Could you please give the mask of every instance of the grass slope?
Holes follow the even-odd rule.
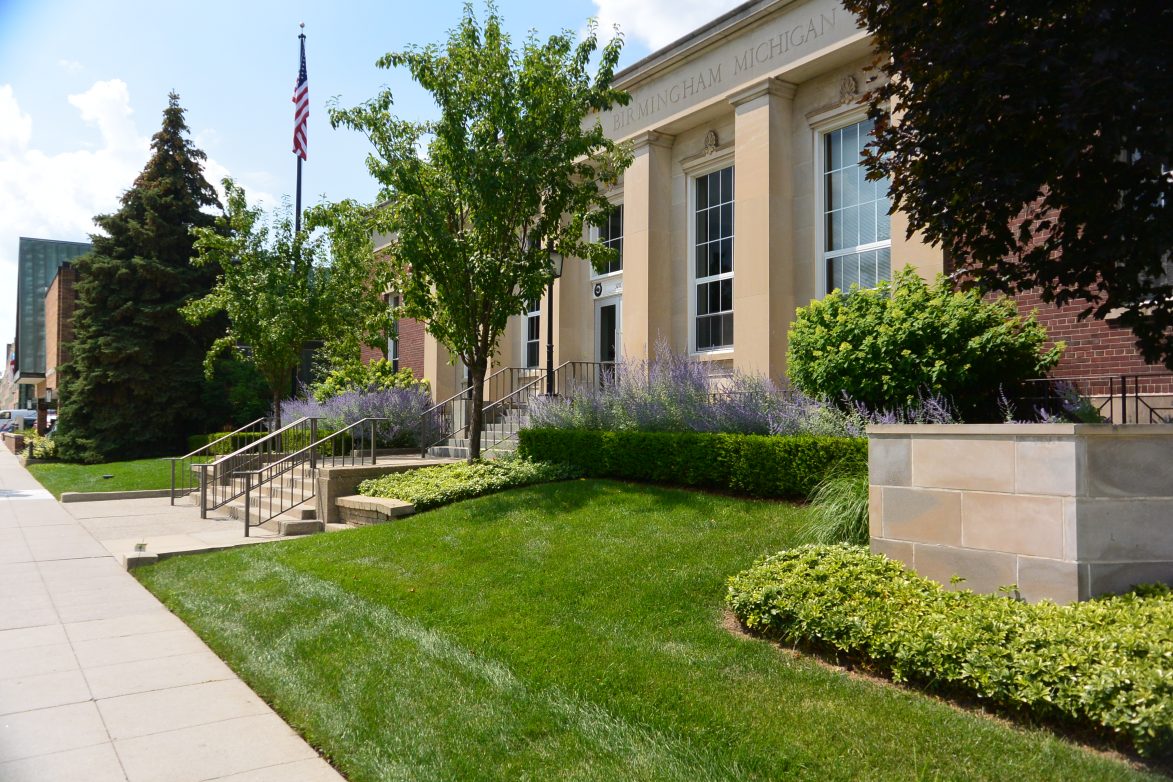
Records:
[[[134,572],[184,618],[264,697],[354,782],[373,780],[700,780],[1141,779],[1145,774],[1039,731],[1016,729],[895,688],[852,678],[758,640],[735,636],[722,628],[725,580],[761,555],[790,545],[806,511],[792,506],[601,481],[579,481],[526,488],[442,508],[391,525],[206,555],[171,559]]]
[[[165,489],[170,487],[171,466],[169,462],[158,458],[96,464],[83,464],[59,462],[45,462],[29,464],[26,468],[45,488],[59,498],[63,492],[90,492]],[[102,478],[108,474],[113,478]]]

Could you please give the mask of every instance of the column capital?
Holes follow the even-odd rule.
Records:
[[[629,139],[633,146],[634,151],[639,152],[649,147],[671,148],[673,146],[675,137],[671,135],[662,133],[655,131],[645,131]]]
[[[727,98],[728,102],[736,108],[763,96],[767,95],[787,100],[792,100],[797,90],[797,85],[774,77],[766,77],[743,88],[733,93]]]

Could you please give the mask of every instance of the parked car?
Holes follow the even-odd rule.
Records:
[[[11,409],[9,410],[0,410],[0,432],[7,432],[20,431],[26,428],[35,428],[36,424],[37,413],[35,410],[17,409]]]

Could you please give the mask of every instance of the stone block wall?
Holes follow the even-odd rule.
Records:
[[[1014,583],[1028,601],[1050,598],[1062,603],[1125,590],[1137,583],[1161,581],[1173,584],[1173,426],[1143,425],[1006,424],[1002,425],[947,425],[873,426],[869,432],[870,531],[872,550],[905,562],[921,574],[947,585],[954,575],[965,579],[962,586],[986,593]]]

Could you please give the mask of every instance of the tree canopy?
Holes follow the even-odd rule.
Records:
[[[404,315],[422,320],[428,331],[468,367],[473,383],[469,458],[479,455],[482,388],[487,365],[511,316],[522,312],[526,301],[540,296],[550,277],[550,251],[602,264],[614,254],[607,247],[586,240],[585,224],[600,222],[611,209],[598,183],[616,180],[631,156],[604,135],[601,124],[583,121],[592,113],[630,99],[610,85],[623,41],[616,37],[599,50],[594,27],[575,45],[576,34],[567,31],[542,41],[532,34],[516,52],[491,3],[482,26],[469,5],[444,46],[431,45],[386,55],[376,63],[383,68],[404,67],[435,100],[441,113],[436,121],[413,122],[392,115],[393,95],[387,88],[362,106],[331,111],[332,123],[365,132],[374,148],[367,165],[383,188],[382,228],[397,237],[388,254],[396,286],[402,295]],[[598,66],[592,77],[589,62],[598,50]]]
[[[114,213],[94,218],[103,233],[92,235],[93,251],[75,261],[79,276],[70,362],[63,367],[58,448],[62,458],[93,461],[119,456],[127,458],[168,452],[183,443],[187,432],[202,425],[198,414],[203,386],[200,363],[209,341],[207,334],[192,328],[178,313],[183,303],[206,292],[215,278],[215,268],[197,269],[189,263],[192,253],[191,227],[210,227],[215,217],[204,209],[220,206],[214,190],[202,174],[205,154],[191,143],[178,95],[171,92],[161,128],[151,139],[151,156]]]
[[[274,415],[280,417],[280,400],[290,395],[293,372],[300,361],[302,347],[309,341],[324,340],[326,352],[336,357],[355,356],[363,343],[380,344],[391,326],[390,311],[380,297],[387,285],[387,269],[374,260],[367,211],[350,201],[309,209],[302,232],[294,232],[292,212],[288,207],[269,218],[259,207],[249,206],[244,190],[229,179],[222,181],[228,202],[225,214],[214,227],[194,228],[197,267],[223,270],[214,288],[205,296],[188,304],[182,312],[194,324],[224,313],[229,327],[211,346],[205,358],[205,372],[212,374],[217,357],[233,351],[257,368],[271,388]]]
[[[869,95],[871,115],[877,120],[876,141],[867,156],[872,173],[891,178],[893,205],[909,216],[909,229],[944,245],[968,276],[986,289],[1010,292],[1038,288],[1046,302],[1086,302],[1082,315],[1102,318],[1111,313],[1132,328],[1145,360],[1173,365],[1173,275],[1169,275],[1173,239],[1173,71],[1168,42],[1173,39],[1173,6],[1165,2],[1099,2],[1095,0],[999,0],[983,3],[925,3],[920,0],[844,0],[875,37],[883,77]]]

